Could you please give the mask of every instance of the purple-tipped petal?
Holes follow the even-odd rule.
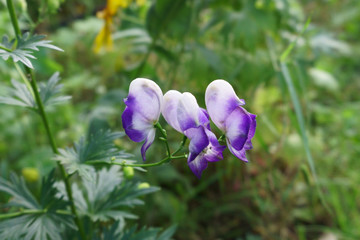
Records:
[[[131,82],[129,89],[129,96],[124,100],[126,107],[122,115],[122,123],[126,133],[132,141],[138,142],[145,141],[141,149],[143,160],[145,160],[145,153],[154,140],[155,134],[154,124],[158,121],[162,109],[163,99],[162,91],[156,83],[148,79],[138,78]]]
[[[245,150],[249,150],[253,148],[251,140],[253,137],[255,133],[256,127],[256,115],[252,114],[249,114],[251,121],[250,127],[249,130],[248,138],[244,146]]]
[[[171,90],[164,94],[164,103],[162,111],[162,113],[165,119],[169,125],[173,127],[177,131],[182,133],[182,131],[179,124],[177,115],[177,111],[180,100],[182,98],[182,94],[180,92],[173,90]]]
[[[146,152],[147,150],[154,141],[155,137],[155,131],[156,133],[155,129],[151,129],[148,133],[146,137],[145,141],[141,148],[141,152],[143,160],[144,162],[146,159]]]
[[[246,157],[246,152],[245,148],[244,148],[240,150],[235,149],[228,141],[227,139],[227,144],[229,149],[232,154],[241,160],[245,162],[249,162],[248,161]]]
[[[146,119],[153,124],[159,119],[162,108],[163,100],[163,95],[161,90],[159,86],[154,82],[148,79],[142,78],[137,78],[131,82],[129,89],[129,95],[125,102],[126,105],[131,108],[135,111],[140,113]]]
[[[209,144],[207,148],[206,149],[205,157],[207,161],[214,162],[218,161],[223,159],[223,155],[222,153],[226,147],[227,146],[220,145],[214,133],[209,130],[206,129],[206,133],[208,137],[209,141]]]
[[[197,126],[199,127],[187,129],[184,133],[189,139],[190,141],[189,148],[189,155],[188,162],[190,162],[194,160],[209,144],[209,140],[203,126]]]
[[[196,98],[190,93],[187,92],[183,93],[178,105],[177,114],[177,116],[180,127],[182,131],[199,126],[199,111],[201,111],[199,106],[197,103]]]
[[[239,151],[240,150],[244,147],[245,142],[247,141],[251,122],[251,119],[248,114],[242,107],[239,107],[233,110],[233,111],[228,117],[226,121],[226,128],[225,133],[226,131],[226,137],[229,143],[232,147],[233,148]]]
[[[191,170],[196,176],[196,177],[200,179],[203,171],[207,168],[208,163],[206,159],[200,155],[197,157],[192,161],[188,162],[188,164]]]
[[[207,129],[203,126],[202,126],[198,128],[200,128],[204,129],[206,136],[200,136],[203,138],[207,137],[208,141],[208,144],[199,154],[198,153],[194,159],[191,155],[191,151],[188,160],[188,164],[193,173],[199,178],[201,177],[202,172],[206,169],[208,162],[215,162],[223,159],[223,155],[222,153],[223,151],[226,147],[219,144],[214,133]],[[194,134],[196,134],[196,131],[193,131]],[[192,141],[196,140],[194,139],[194,137]],[[197,134],[200,135],[202,134]]]
[[[202,108],[200,108],[200,110],[198,114],[199,124],[205,126],[208,130],[212,130],[210,128],[210,123],[209,116],[206,110]]]
[[[205,97],[205,101],[207,109],[211,119],[218,128],[224,132],[225,132],[225,122],[227,118],[232,112],[235,108],[246,103],[243,99],[239,99],[231,85],[227,82],[223,80],[215,80],[209,84],[206,90]]]
[[[144,131],[137,129],[134,128],[134,112],[131,108],[127,107],[126,107],[122,115],[122,121],[125,132],[129,137],[132,141],[139,142],[143,141],[145,139],[146,135],[146,134]]]

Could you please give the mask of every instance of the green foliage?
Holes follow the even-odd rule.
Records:
[[[13,38],[10,42],[7,36],[3,36],[1,44],[7,49],[0,48],[0,56],[6,61],[10,56],[15,63],[19,61],[28,67],[33,69],[33,66],[29,58],[34,59],[36,58],[32,55],[34,51],[39,51],[39,47],[53,49],[59,51],[63,51],[63,50],[49,43],[53,41],[47,40],[41,40],[46,37],[43,35],[35,35],[31,36],[29,33],[25,33],[22,37],[17,40]],[[13,51],[14,45],[17,47]]]
[[[0,177],[0,191],[5,192],[13,197],[7,205],[18,208],[21,208],[19,216],[0,222],[0,239],[18,239],[22,238],[27,239],[62,239],[61,233],[65,227],[75,228],[71,215],[61,212],[68,204],[68,202],[56,197],[57,191],[54,185],[54,171],[47,178],[43,180],[41,192],[39,200],[37,200],[35,196],[30,193],[30,191],[25,184],[23,179],[18,177],[13,173],[9,182]]]
[[[34,98],[33,92],[28,88],[26,84],[19,83],[15,80],[11,80],[13,88],[8,89],[10,97],[0,97],[0,103],[5,104],[26,107],[35,110],[39,109]],[[58,71],[50,77],[47,83],[41,83],[39,87],[39,91],[41,99],[45,107],[54,105],[61,104],[67,101],[72,98],[69,96],[57,96],[61,91],[63,85],[58,83],[60,79]]]
[[[125,181],[119,166],[113,166],[108,169],[104,168],[98,171],[93,171],[89,173],[92,180],[94,181],[84,181],[82,190],[75,182],[72,187],[73,189],[75,203],[81,215],[89,217],[93,222],[101,221],[99,222],[107,222],[111,220],[115,220],[124,224],[125,218],[132,219],[138,218],[133,214],[124,210],[126,210],[130,207],[143,204],[143,201],[138,197],[160,190],[156,187],[152,187],[145,189],[139,189],[136,182],[131,182]],[[59,182],[58,187],[62,193],[62,197],[67,198],[63,184]]]
[[[142,227],[141,229],[137,230],[137,226],[136,225],[130,228],[123,231],[122,230],[121,224],[119,222],[115,222],[112,226],[104,230],[103,237],[104,240],[110,240],[114,239],[123,240],[170,240],[171,238],[174,234],[177,226],[175,225],[172,226],[162,232],[161,233],[161,229],[157,228],[150,228]],[[96,240],[101,238],[95,238]]]
[[[130,155],[120,150],[115,146],[114,141],[119,138],[124,136],[124,132],[113,132],[113,133],[108,130],[104,130],[100,129],[86,139],[82,137],[79,142],[75,143],[74,147],[62,149],[59,149],[59,154],[56,155],[54,159],[58,161],[62,164],[64,164],[69,174],[77,172],[83,177],[88,180],[94,181],[94,175],[90,173],[94,169],[90,166],[86,164],[91,161],[107,162],[111,164],[111,161],[116,161],[128,159]]]

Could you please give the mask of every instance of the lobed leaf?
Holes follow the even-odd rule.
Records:
[[[63,51],[63,50],[49,43],[53,41],[47,40],[41,40],[46,37],[43,35],[35,35],[31,36],[27,31],[18,41],[15,49],[13,50],[15,42],[15,39],[9,41],[8,36],[3,36],[1,44],[4,48],[0,48],[0,55],[5,61],[12,58],[15,63],[19,61],[28,67],[33,69],[33,66],[30,59],[37,59],[32,55],[34,51],[39,51],[40,47],[53,49],[59,51]]]

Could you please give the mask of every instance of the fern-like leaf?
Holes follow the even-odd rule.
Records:
[[[14,62],[21,62],[29,68],[34,68],[30,60],[31,59],[37,59],[32,55],[34,51],[39,51],[39,47],[53,49],[59,51],[63,51],[63,50],[51,44],[51,40],[42,40],[46,37],[43,35],[36,35],[30,36],[30,33],[26,33],[18,40],[15,50],[14,47],[15,39],[9,41],[8,37],[4,36],[1,43],[2,48],[0,48],[0,55],[5,61],[12,57]]]

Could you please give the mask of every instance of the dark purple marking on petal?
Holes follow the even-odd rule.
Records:
[[[199,127],[191,128],[187,129],[184,133],[190,140],[189,149],[189,156],[188,161],[190,162],[194,160],[209,144],[209,140],[205,131],[205,130],[204,126],[197,126]]]
[[[249,131],[251,122],[251,120],[247,112],[241,107],[237,107],[229,116],[226,121],[226,136],[232,147],[239,151],[243,148],[248,138]]]
[[[123,127],[126,133],[132,141],[139,142],[143,141],[145,139],[145,135],[143,131],[139,131],[139,130],[133,128],[133,119],[134,113],[132,109],[128,107],[126,107],[122,115],[122,121]]]

